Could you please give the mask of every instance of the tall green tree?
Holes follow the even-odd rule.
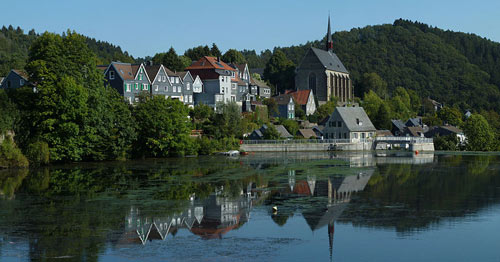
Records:
[[[459,109],[446,106],[439,110],[438,113],[438,117],[444,122],[450,125],[457,126],[461,126],[463,123],[462,117],[463,118],[462,114]]]
[[[156,64],[162,64],[168,68],[173,71],[181,71],[185,69],[184,64],[180,57],[177,54],[174,48],[172,46],[167,53],[160,53],[156,54],[153,58],[153,63]]]
[[[373,123],[376,128],[379,129],[391,130],[392,125],[391,120],[391,110],[390,106],[386,103],[382,103],[379,108],[377,114],[373,119]]]
[[[222,55],[221,51],[219,49],[215,43],[213,43],[211,48],[210,51],[211,55],[217,57],[221,57]]]
[[[33,111],[34,116],[23,123],[27,130],[32,130],[24,146],[38,142],[48,143],[51,161],[69,161],[114,159],[122,157],[134,135],[130,126],[130,116],[126,118],[128,108],[114,90],[105,90],[102,73],[96,66],[97,58],[87,45],[84,37],[68,30],[64,37],[50,33],[45,33],[36,40],[31,47],[27,67],[31,82],[37,82],[37,93],[33,94],[33,108],[29,109]],[[29,120],[35,121],[30,124]]]
[[[231,137],[232,138],[242,138],[243,132],[241,123],[242,123],[240,108],[235,102],[225,104],[221,104],[217,106],[217,114],[213,115],[212,123],[213,123],[212,129],[210,133],[214,138],[219,139]]]
[[[467,137],[467,150],[474,151],[488,151],[492,149],[492,143],[494,140],[494,134],[485,118],[479,114],[473,114],[465,121],[463,129],[466,137]]]
[[[210,48],[206,45],[204,46],[200,46],[192,48],[189,49],[185,51],[184,56],[190,57],[191,61],[196,61],[205,56],[212,56],[212,54]]]
[[[379,97],[375,91],[371,90],[368,91],[368,92],[364,94],[364,98],[362,104],[361,104],[370,119],[374,119],[378,113],[379,111],[380,106],[385,102]]]
[[[230,50],[226,51],[222,57],[222,60],[227,63],[231,63],[242,64],[246,63],[246,60],[244,56],[238,51],[234,49],[228,49]]]
[[[2,112],[0,115],[0,136],[9,130],[14,130],[14,124],[19,114],[15,104],[11,102],[8,96],[5,91],[6,90],[0,89],[0,112]]]
[[[370,91],[370,90],[374,92],[380,97],[386,99],[388,96],[387,84],[377,73],[371,72],[373,73],[367,73],[363,74],[360,85],[360,89],[361,89],[363,93],[366,93]]]
[[[273,54],[269,61],[266,65],[264,72],[264,78],[277,88],[278,92],[284,93],[285,90],[294,88],[295,66],[293,62],[289,60],[283,52],[277,49]]]
[[[159,96],[154,96],[151,98],[147,97],[136,106],[133,111],[133,115],[136,123],[137,137],[134,148],[135,155],[145,157],[163,157],[190,154],[193,146],[193,140],[189,137],[191,129],[191,124],[188,120],[188,107],[178,100],[169,99]]]

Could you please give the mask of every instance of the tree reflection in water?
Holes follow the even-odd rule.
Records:
[[[351,223],[357,226],[393,228],[404,234],[427,228],[449,217],[462,217],[472,214],[493,203],[499,203],[499,157],[490,155],[473,156],[463,155],[415,156],[379,156],[371,154],[297,155],[276,157],[268,156],[232,160],[224,158],[204,158],[176,160],[155,160],[134,162],[60,166],[28,171],[12,171],[0,173],[1,214],[0,225],[3,238],[28,243],[30,257],[34,260],[52,261],[64,256],[75,260],[96,261],[109,245],[116,247],[135,243],[144,244],[149,240],[164,240],[182,230],[186,230],[203,239],[223,238],[228,232],[236,230],[249,221],[252,207],[265,206],[274,222],[279,226],[284,226],[292,215],[301,214],[312,232],[328,226],[330,250],[333,244],[334,222]],[[277,212],[272,212],[272,206],[277,206]]]

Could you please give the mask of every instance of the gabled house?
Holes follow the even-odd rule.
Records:
[[[418,117],[414,118],[411,118],[404,124],[408,127],[423,127],[425,126],[422,120],[422,118]]]
[[[264,82],[263,81],[252,78],[251,79],[251,90],[252,94],[254,94],[262,98],[270,98],[271,96],[271,88]]]
[[[313,91],[308,89],[306,90],[301,90],[295,91],[288,93],[293,96],[295,103],[296,103],[301,106],[307,116],[314,114],[316,110],[316,105],[313,92]]]
[[[220,58],[206,56],[201,58],[185,69],[191,73],[191,75],[198,75],[203,83],[203,93],[194,93],[194,103],[197,104],[202,103],[211,106],[215,108],[217,103],[229,103],[233,99],[231,98],[232,82],[236,74],[236,70],[232,67],[220,60]]]
[[[391,130],[392,134],[393,134],[396,136],[403,136],[405,132],[406,125],[401,120],[397,119],[392,119],[394,120],[391,120],[392,127]]]
[[[28,77],[27,73],[21,70],[12,69],[6,77],[0,83],[0,88],[4,89],[11,88],[20,88],[25,86],[29,86],[33,87],[34,85],[28,81]]]
[[[325,127],[320,125],[316,126],[315,126],[311,129],[315,132],[316,136],[316,137],[321,138],[323,138],[323,131]]]
[[[189,71],[177,72],[172,71],[166,67],[165,70],[172,85],[171,96],[174,99],[178,99],[188,105],[193,106],[194,104],[194,96],[193,98],[194,90],[194,84],[195,80]]]
[[[271,98],[275,100],[278,107],[278,112],[273,112],[273,116],[278,117],[290,119],[294,119],[295,117],[295,103],[293,99],[293,96],[289,94],[283,94]]]
[[[162,65],[146,65],[145,68],[149,79],[151,79],[151,95],[158,95],[165,96],[165,98],[171,97],[173,95],[172,90],[172,85],[166,71],[165,67]]]
[[[435,126],[430,128],[430,130],[425,133],[425,137],[430,138],[434,138],[438,136],[442,136],[455,135],[458,139],[461,144],[464,144],[466,140],[466,137],[463,131],[455,126],[446,125],[444,126]]]
[[[193,86],[193,93],[197,93],[196,94],[204,92],[203,91],[203,83],[201,79],[198,75],[192,75],[193,79],[194,77]]]
[[[139,102],[139,94],[144,91],[150,94],[150,86],[151,82],[143,64],[134,64],[118,62],[112,62],[107,68],[104,73],[104,77],[107,84],[116,90],[124,97],[126,101],[130,103]]]
[[[235,101],[240,102],[244,101],[243,97],[247,98],[250,96],[250,100],[255,100],[256,94],[251,92],[250,85],[251,81],[250,72],[247,64],[235,64],[231,63],[230,66],[236,70],[235,75],[232,81],[232,94],[235,98]]]
[[[411,137],[424,137],[424,129],[420,126],[407,126],[405,129],[405,131],[404,136]]]
[[[358,142],[362,139],[369,139],[375,136],[376,129],[362,107],[336,107],[335,111],[332,114],[327,122],[323,131],[324,137],[327,139],[348,139],[352,142]]]
[[[290,134],[286,128],[282,125],[275,125],[276,130],[277,130],[280,135],[280,138],[291,139],[293,138],[293,135]]]
[[[299,129],[296,135],[303,138],[308,139],[312,138],[316,138],[317,136],[314,130],[312,129]]]

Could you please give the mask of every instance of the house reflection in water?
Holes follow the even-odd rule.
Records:
[[[213,194],[203,201],[191,201],[189,206],[183,213],[163,216],[150,216],[142,215],[140,209],[132,206],[125,220],[125,232],[118,243],[123,244],[146,244],[148,240],[163,240],[170,234],[174,234],[180,229],[186,229],[197,235],[205,239],[221,238],[226,233],[240,226],[248,221],[251,204],[251,199],[248,195],[243,195],[236,199],[227,198],[217,194]]]

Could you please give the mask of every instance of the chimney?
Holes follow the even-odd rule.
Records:
[[[218,55],[217,60],[219,62],[221,62],[220,57]]]

